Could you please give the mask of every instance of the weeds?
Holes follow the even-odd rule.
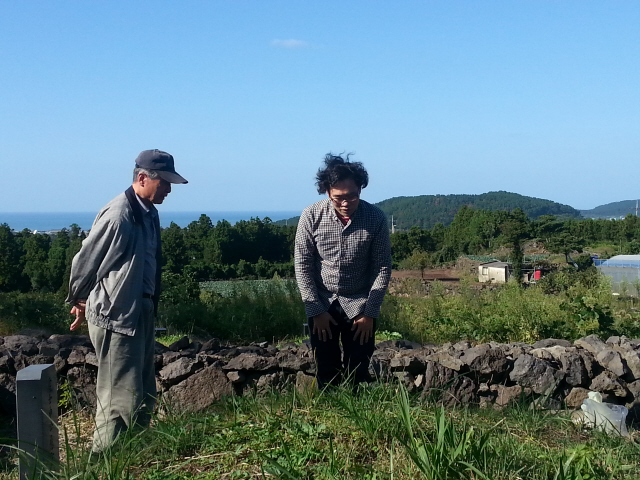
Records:
[[[489,479],[485,472],[490,455],[488,448],[489,434],[477,432],[465,423],[460,427],[456,427],[451,419],[447,417],[443,407],[437,408],[434,414],[434,422],[435,430],[432,436],[426,435],[422,430],[416,429],[406,389],[402,385],[399,389],[399,413],[404,429],[404,435],[397,435],[397,439],[405,448],[408,455],[427,480],[464,479],[474,476],[483,479]]]
[[[382,306],[379,329],[398,332],[406,338],[423,343],[441,343],[466,339],[475,341],[522,342],[532,343],[542,338],[562,338],[572,340],[592,334],[597,334],[605,338],[613,334],[635,338],[640,335],[640,314],[624,302],[616,302],[612,296],[610,283],[594,269],[582,272],[562,271],[549,276],[537,285],[524,289],[513,282],[495,289],[477,290],[468,282],[462,282],[456,294],[445,294],[440,282],[433,282],[431,292],[427,295],[416,293],[406,296],[387,296]]]
[[[498,411],[473,407],[448,410],[416,400],[400,386],[376,384],[353,393],[349,386],[300,397],[294,390],[257,396],[227,398],[205,413],[191,414],[169,411],[154,419],[152,429],[126,432],[106,455],[90,455],[89,433],[84,412],[65,416],[61,426],[63,461],[60,470],[46,473],[51,480],[112,480],[137,479],[144,480],[236,478],[241,479],[274,477],[283,479],[402,480],[426,479],[561,480],[611,479],[622,480],[637,478],[640,450],[635,442],[595,432],[583,433],[567,427],[568,416],[543,414],[517,407]],[[0,466],[0,480],[16,479],[15,454]]]

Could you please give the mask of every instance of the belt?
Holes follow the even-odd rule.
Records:
[[[147,293],[143,293],[142,297],[146,299],[153,299],[155,295]]]

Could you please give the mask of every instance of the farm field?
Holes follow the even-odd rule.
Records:
[[[415,278],[420,279],[422,278],[427,281],[437,280],[447,282],[459,282],[461,273],[459,270],[452,268],[434,268],[430,269],[425,269],[423,277],[420,270],[415,270],[405,269],[392,271],[392,278],[400,279],[409,278]]]

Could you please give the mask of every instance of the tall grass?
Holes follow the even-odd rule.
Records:
[[[73,427],[74,418],[65,431],[65,460],[58,471],[49,471],[43,477],[51,480],[68,479],[140,480],[213,478],[352,479],[434,480],[439,479],[543,480],[636,479],[640,450],[636,441],[594,432],[584,432],[571,423],[567,413],[560,412],[528,418],[536,412],[521,408],[500,410],[469,408],[447,410],[409,395],[401,386],[376,384],[354,393],[350,386],[301,396],[295,390],[258,396],[228,398],[206,413],[190,414],[169,411],[154,419],[152,429],[124,434],[106,455],[90,456],[86,437],[92,432]],[[6,480],[18,477],[12,460],[0,467],[0,480]]]
[[[604,337],[614,334],[625,335],[634,338],[640,335],[640,314],[620,303],[612,296],[609,282],[597,272],[582,276],[560,272],[557,277],[552,277],[548,282],[526,288],[510,283],[496,288],[479,290],[469,283],[463,283],[456,294],[447,293],[443,284],[437,281],[432,283],[430,292],[426,296],[419,286],[412,290],[408,287],[404,296],[387,296],[382,308],[380,323],[382,329],[399,332],[407,338],[423,343],[432,342],[438,343],[468,339],[477,341],[520,342],[532,343],[543,338],[562,338],[571,340],[591,334],[597,334]]]
[[[306,318],[303,304],[295,283],[276,279],[268,282],[255,283],[250,281],[226,282],[227,291],[222,295],[213,291],[202,291],[197,299],[176,304],[161,305],[159,313],[159,324],[168,327],[169,331],[207,333],[228,340],[271,340],[301,335]]]

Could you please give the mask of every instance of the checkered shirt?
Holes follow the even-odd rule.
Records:
[[[330,200],[326,199],[307,207],[303,212],[298,223],[295,242],[295,273],[307,316],[312,317],[328,310],[331,303],[337,299],[349,318],[363,314],[374,318],[378,317],[391,274],[391,252],[389,230],[384,213],[377,207],[362,200],[346,225],[342,224]]]

